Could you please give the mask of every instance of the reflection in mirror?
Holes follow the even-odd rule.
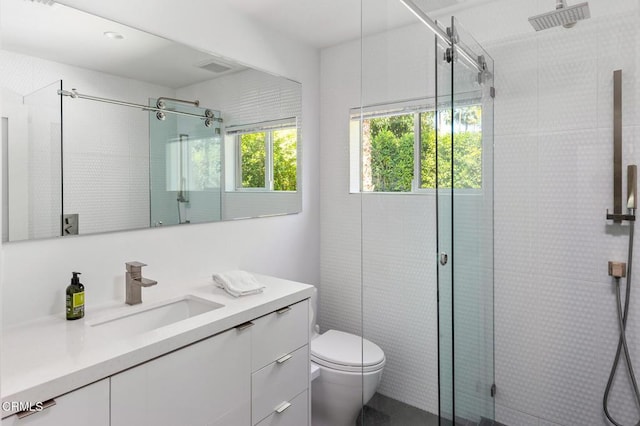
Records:
[[[3,241],[8,241],[126,230],[153,226],[185,224],[293,213],[301,211],[300,166],[301,87],[297,82],[243,66],[227,58],[221,58],[55,3],[49,4],[19,0],[0,0],[2,100],[3,196]]]
[[[220,122],[214,119],[205,123],[197,117],[171,114],[166,114],[155,120],[150,120],[150,140],[151,220],[152,226],[156,226],[220,220],[221,216],[220,202],[221,198],[221,129]],[[175,102],[170,102],[168,108],[174,110],[215,117],[220,117],[220,112],[208,110],[194,106],[185,106]],[[152,105],[158,104],[158,100],[152,100]]]
[[[59,98],[57,92],[63,83],[59,80],[22,95],[3,87],[2,94],[3,113],[2,117],[3,175],[3,241],[31,239],[60,235],[66,229],[61,229],[60,214],[62,210],[61,154],[62,121]]]

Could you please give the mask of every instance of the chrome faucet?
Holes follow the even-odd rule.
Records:
[[[158,281],[147,279],[142,277],[142,267],[147,266],[146,264],[135,261],[133,262],[126,262],[126,304],[130,305],[134,305],[142,303],[141,295],[142,293],[141,288],[156,285]]]

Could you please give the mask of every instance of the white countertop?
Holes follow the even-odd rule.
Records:
[[[159,285],[142,290],[142,304],[128,307],[123,301],[114,301],[98,307],[87,307],[85,318],[68,322],[63,314],[46,317],[3,329],[1,355],[1,379],[0,388],[2,402],[27,401],[33,402],[45,401],[107,377],[156,357],[241,324],[280,308],[311,297],[313,286],[286,280],[255,274],[266,287],[262,293],[236,298],[214,286],[211,279],[194,282],[192,287],[175,286],[159,281]],[[152,305],[185,295],[193,295],[225,306],[157,329],[127,337],[106,335],[90,325],[116,314],[148,309]],[[2,411],[2,418],[11,415],[11,411]]]

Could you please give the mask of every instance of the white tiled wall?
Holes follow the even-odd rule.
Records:
[[[640,162],[637,140],[640,135],[640,84],[636,82],[640,63],[639,4],[636,0],[615,1],[590,0],[592,18],[569,30],[558,28],[535,34],[525,18],[554,8],[553,1],[501,0],[458,13],[459,20],[479,39],[495,60],[495,294],[495,341],[496,419],[512,426],[607,425],[600,405],[617,342],[617,331],[614,288],[607,274],[607,261],[626,259],[628,226],[612,225],[605,220],[605,210],[612,207],[612,70],[623,69],[624,164]],[[322,194],[321,221],[321,299],[320,319],[322,327],[361,332],[360,302],[364,303],[364,335],[382,346],[389,357],[380,392],[430,411],[437,412],[437,383],[435,322],[431,320],[435,282],[428,267],[418,270],[404,262],[429,242],[429,207],[395,198],[387,204],[373,203],[377,199],[348,194],[348,107],[359,106],[359,43],[353,42],[322,50],[321,140]],[[610,399],[611,412],[624,424],[634,424],[640,416],[621,366]],[[630,349],[635,365],[640,365],[640,319],[637,290],[632,296],[629,324]],[[388,89],[387,79],[395,73],[393,65],[379,71],[380,84]],[[403,330],[403,320],[422,318],[421,330]],[[406,82],[381,96],[406,93]],[[364,98],[376,82],[364,81]],[[418,282],[423,282],[422,293],[414,291]],[[414,303],[415,297],[426,297],[421,303]],[[391,49],[390,45],[378,44],[379,49]],[[421,41],[410,38],[404,46]],[[384,270],[396,278],[392,284]]]
[[[428,96],[433,93],[433,86],[419,80],[417,76],[433,74],[426,57],[416,56],[417,52],[432,50],[432,38],[424,39],[404,50],[397,49],[398,43],[424,35],[422,27],[414,26],[369,37],[363,47],[368,71],[363,77],[363,100],[360,94],[360,42],[353,42],[322,50],[321,62],[321,198],[321,275],[319,320],[322,330],[337,329],[363,335],[380,346],[386,354],[386,364],[379,392],[432,412],[438,412],[437,336],[436,273],[434,258],[435,248],[435,195],[420,196],[401,194],[349,194],[349,108],[358,107],[362,100],[368,105]]]
[[[569,30],[558,28],[535,34],[531,30],[512,35],[484,32],[485,45],[496,61],[495,180],[495,283],[496,418],[509,425],[607,425],[600,405],[617,342],[615,298],[606,265],[608,260],[626,260],[627,226],[613,226],[605,220],[605,210],[612,207],[612,70],[623,69],[624,163],[638,163],[636,140],[638,84],[638,1],[607,2],[590,0],[592,18]],[[611,397],[611,411],[624,424],[635,424],[640,415],[634,404],[624,371],[620,367]],[[632,308],[629,321],[630,350],[635,364],[640,364],[640,323]],[[519,2],[526,14],[534,15],[554,6],[543,0],[536,2]],[[469,12],[462,22],[496,20],[495,13],[487,14]],[[640,301],[636,294],[632,294],[632,306]]]
[[[221,111],[224,122],[223,129],[227,126],[236,126],[295,117],[298,121],[298,127],[302,128],[301,84],[294,81],[253,69],[246,69],[237,72],[221,76],[203,83],[199,83],[178,89],[177,93],[180,98],[200,98],[201,105]],[[250,193],[239,191],[222,191],[222,220],[300,212],[301,206],[301,193],[280,192]],[[302,142],[298,148],[298,152],[302,158],[305,136],[301,131],[299,137]]]

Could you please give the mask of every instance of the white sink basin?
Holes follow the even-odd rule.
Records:
[[[116,334],[126,336],[146,332],[224,307],[224,305],[194,296],[188,295],[177,300],[173,299],[162,303],[155,303],[145,308],[144,304],[136,306],[123,308],[113,315],[99,319],[93,322],[89,322],[89,325],[98,331],[107,333],[112,332]]]

